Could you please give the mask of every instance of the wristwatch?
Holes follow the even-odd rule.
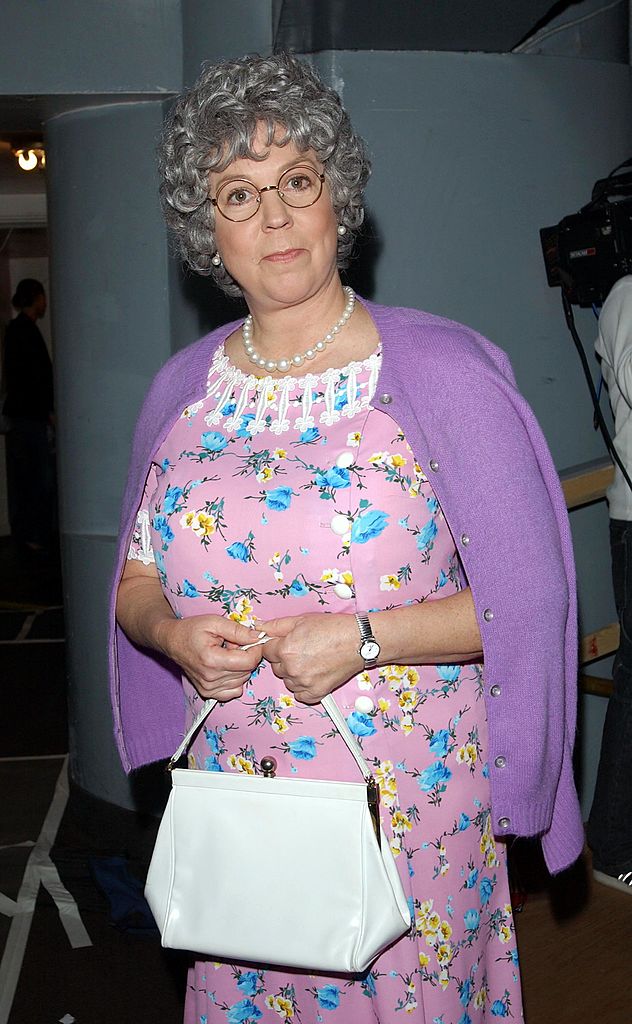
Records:
[[[355,616],[360,632],[361,642],[358,652],[360,656],[364,661],[365,669],[370,669],[375,667],[380,654],[380,645],[373,634],[369,620],[368,615],[364,613],[357,613]]]

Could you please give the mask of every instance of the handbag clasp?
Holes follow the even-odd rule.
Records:
[[[374,777],[370,776],[366,779],[367,785],[367,800],[369,810],[379,849],[381,849],[381,828],[379,812],[380,797],[379,788]]]

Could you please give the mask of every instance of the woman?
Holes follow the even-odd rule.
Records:
[[[49,432],[53,425],[53,379],[51,359],[37,322],[46,313],[46,297],[43,285],[35,279],[25,278],[19,282],[11,303],[19,313],[8,325],[4,340],[3,383],[6,394],[3,409],[8,425],[6,454],[9,510],[11,532],[16,542],[28,552],[40,552],[49,541],[54,519],[54,461],[52,457]]]
[[[322,1020],[393,1022],[402,1009],[418,1020],[467,1023],[521,1014],[521,997],[503,837],[540,834],[549,867],[559,871],[579,855],[584,837],[570,768],[574,728],[575,618],[573,568],[565,508],[554,468],[533,415],[517,392],[505,354],[465,327],[428,314],[374,305],[343,290],[339,275],[360,224],[368,161],[337,96],[295,58],[284,55],[251,57],[210,67],[172,112],[163,147],[163,200],[189,264],[247,302],[248,318],[226,325],[172,358],[153,383],[139,421],[124,505],[114,596],[118,621],[111,649],[116,732],[125,769],[170,755],[203,697],[221,700],[191,750],[191,763],[210,770],[258,772],[265,753],[278,757],[278,774],[355,780],[358,772],[317,703],[333,691],[380,782],[383,820],[417,926],[380,957],[364,977],[328,978],[224,964],[196,964],[189,974],[186,1022]],[[271,640],[244,652],[254,628],[263,629]],[[278,865],[280,899],[284,873],[301,865]]]

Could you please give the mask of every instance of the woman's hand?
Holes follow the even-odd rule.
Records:
[[[358,653],[360,640],[357,626],[354,616],[345,614],[313,613],[262,622],[261,627],[271,639],[261,648],[264,658],[269,662],[274,673],[299,702],[306,704],[315,704],[345,682],[355,674],[363,670],[363,662]]]
[[[256,646],[247,651],[238,650],[240,646],[253,643],[257,635],[253,630],[222,616],[209,614],[177,619],[165,620],[157,627],[156,636],[160,649],[181,667],[202,698],[206,700],[211,698],[224,702],[241,697],[251,674],[262,660],[262,647]]]

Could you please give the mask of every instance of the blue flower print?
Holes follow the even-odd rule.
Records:
[[[460,997],[460,1001],[463,1006],[466,1007],[470,1001],[472,996],[472,984],[469,978],[465,979],[461,988]]]
[[[462,832],[466,830],[471,824],[471,820],[468,815],[464,812],[462,812],[459,819],[458,826],[458,830]]]
[[[428,510],[431,515],[435,515],[439,508],[439,505],[437,499],[432,497],[426,499],[426,503]]]
[[[468,1013],[464,1012],[459,1019],[458,1024],[472,1024],[472,1019]]]
[[[195,598],[200,596],[199,592],[196,587],[192,582],[185,578],[183,581],[182,588],[183,596],[190,598]]]
[[[491,1012],[492,1016],[501,1017],[508,1017],[508,1009],[506,1003],[502,1000],[495,1000],[491,1006]]]
[[[220,413],[225,416],[229,416],[232,412],[233,413],[236,407],[236,401],[230,401],[224,405]]]
[[[153,517],[152,524],[153,528],[159,533],[165,545],[171,542],[174,538],[174,534],[164,514],[158,514]]]
[[[228,1009],[227,1014],[227,1020],[228,1024],[245,1024],[245,1022],[255,1021],[262,1017],[262,1011],[253,1003],[251,999],[243,999]]]
[[[302,736],[293,741],[288,744],[288,749],[293,757],[299,760],[311,760],[316,756],[317,752],[314,738],[310,736]]]
[[[233,559],[246,563],[250,560],[249,550],[243,542],[235,542],[226,548],[226,553]]]
[[[309,592],[307,587],[304,582],[296,578],[295,578],[290,586],[289,591],[289,595],[296,597],[301,597],[307,595]]]
[[[347,388],[345,384],[344,386],[339,388],[337,392],[334,404],[334,409],[338,411],[342,410],[348,403]]]
[[[430,751],[440,757],[447,755],[450,738],[449,730],[443,729],[435,732],[429,744]]]
[[[250,422],[255,419],[255,413],[246,413],[242,415],[240,428],[236,432],[235,436],[241,438],[251,438],[249,427]]]
[[[369,972],[366,977],[362,982],[362,986],[363,994],[368,997],[374,997],[377,993],[377,989],[373,975]]]
[[[439,589],[444,587],[448,581],[448,577],[442,568],[439,574],[437,585]]]
[[[299,439],[299,443],[311,443],[319,439],[320,435],[318,429],[314,426],[303,431],[300,435]]]
[[[171,464],[169,459],[165,457],[161,463],[161,468],[163,472],[164,473],[170,465]]]
[[[421,530],[416,539],[416,545],[419,551],[424,552],[428,550],[433,544],[438,531],[437,525],[435,519],[430,519]]]
[[[315,482],[319,488],[328,487],[342,489],[350,487],[350,475],[348,469],[335,466],[323,473],[321,472],[317,473],[315,477]]]
[[[447,782],[452,776],[452,772],[441,760],[437,760],[430,766],[424,769],[420,774],[417,781],[419,786],[424,792],[428,792],[436,786]]]
[[[479,873],[477,869],[471,869],[465,882],[463,886],[467,889],[471,889],[474,888],[477,882]]]
[[[204,579],[214,585],[218,584],[218,579],[208,570],[202,574]]]
[[[480,921],[480,916],[479,911],[474,908],[471,908],[466,911],[464,915],[464,923],[467,930],[472,931],[476,930]]]
[[[242,973],[237,983],[237,987],[247,996],[254,996],[257,992],[258,976],[256,972],[252,971],[247,971]]]
[[[220,452],[224,450],[228,444],[228,440],[226,436],[220,432],[214,431],[209,431],[201,434],[201,444],[204,449],[210,452]]]
[[[388,525],[389,514],[383,511],[374,509],[367,512],[363,515],[354,520],[351,532],[351,543],[363,544],[378,536],[385,530]]]
[[[337,1009],[340,1003],[340,994],[337,986],[329,984],[317,990],[317,998],[319,1006],[324,1009],[331,1010]]]
[[[489,902],[493,893],[494,886],[492,882],[489,878],[482,878],[479,887],[480,898],[482,906],[486,906]]]
[[[154,551],[154,557],[156,566],[159,572],[164,573],[166,572],[164,557],[163,553],[160,551]]]
[[[517,948],[512,949],[509,954],[511,961],[511,963],[516,966],[518,965],[519,961],[518,953]]]
[[[163,506],[164,512],[168,515],[175,512],[183,495],[182,488],[175,486],[169,486],[166,491]]]
[[[353,711],[347,718],[347,723],[350,729],[353,734],[361,737],[374,735],[377,731],[370,716],[361,712]]]
[[[456,682],[459,677],[461,669],[459,665],[437,665],[436,670],[440,678],[451,683]]]
[[[212,753],[216,755],[220,753],[220,742],[218,734],[214,730],[205,728],[204,730],[206,741]]]
[[[280,486],[268,492],[265,501],[265,505],[270,509],[276,511],[285,511],[290,507],[292,496],[292,488]]]
[[[223,769],[216,756],[212,755],[205,758],[205,770],[215,772],[223,772]]]

